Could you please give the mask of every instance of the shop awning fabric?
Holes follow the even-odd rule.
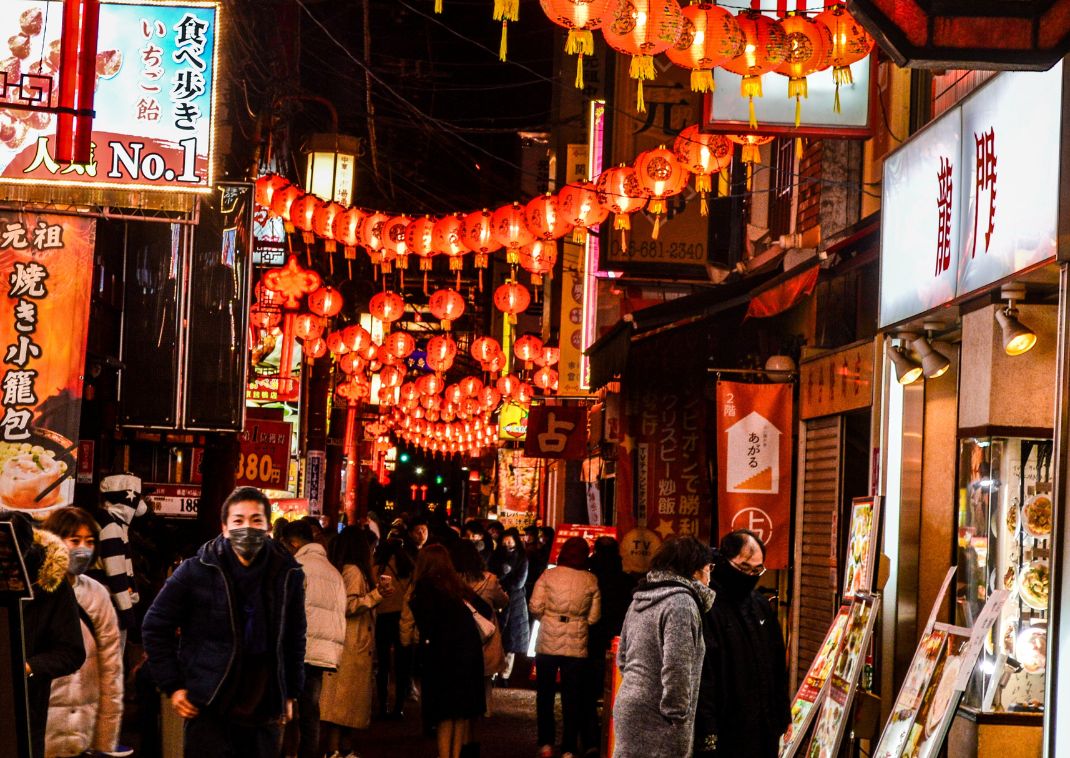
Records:
[[[736,309],[740,310],[739,318],[772,316],[787,310],[813,291],[817,281],[820,260],[815,257],[784,273],[760,275],[725,283],[712,290],[676,299],[626,315],[586,350],[586,354],[590,359],[590,379],[592,389],[600,388],[625,372],[632,343],[672,330],[694,325]]]

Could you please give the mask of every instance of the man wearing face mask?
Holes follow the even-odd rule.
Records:
[[[294,701],[303,688],[306,623],[304,604],[304,576],[299,564],[267,536],[271,504],[259,489],[240,486],[222,503],[222,534],[201,547],[196,556],[184,561],[168,580],[147,613],[141,629],[151,673],[185,724],[185,757],[192,758],[211,756],[277,756],[284,722],[292,717]]]
[[[756,534],[748,530],[737,530],[725,536],[714,554],[715,562],[710,584],[717,596],[705,619],[704,634],[706,644],[695,729],[695,756],[730,756],[734,758],[777,758],[779,738],[791,721],[784,641],[775,611],[755,589],[764,571],[765,546]]]

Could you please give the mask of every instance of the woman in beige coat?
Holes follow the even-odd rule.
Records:
[[[326,750],[329,755],[354,748],[352,729],[367,729],[370,723],[373,694],[374,624],[373,609],[394,590],[389,576],[383,576],[375,586],[372,580],[372,557],[370,545],[364,533],[358,526],[345,527],[331,545],[330,557],[333,564],[341,571],[347,594],[345,644],[337,671],[325,673],[320,701]]]

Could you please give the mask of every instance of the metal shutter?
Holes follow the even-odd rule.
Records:
[[[841,472],[843,421],[840,415],[804,421],[804,455],[802,492],[796,539],[797,546],[795,608],[794,681],[799,683],[816,656],[837,608],[838,587],[837,556],[839,508],[842,476]]]

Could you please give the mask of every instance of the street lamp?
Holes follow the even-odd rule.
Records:
[[[310,137],[307,149],[306,191],[324,200],[331,200],[347,207],[352,203],[354,186],[356,160],[358,153],[359,141],[355,137],[334,133],[317,133]]]

